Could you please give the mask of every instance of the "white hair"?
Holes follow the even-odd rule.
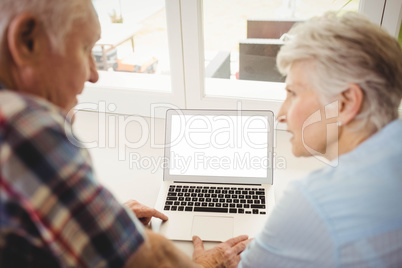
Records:
[[[402,94],[402,50],[397,40],[390,35],[379,26],[369,21],[364,15],[353,12],[348,12],[342,15],[332,12],[328,12],[322,16],[313,18],[305,22],[296,25],[288,32],[288,39],[279,51],[277,58],[277,65],[280,72],[284,75],[288,73],[293,63],[301,61],[308,61],[312,63],[314,73],[311,74],[315,89],[320,96],[323,102],[328,102],[348,88],[352,82],[360,86],[364,94],[363,105],[356,119],[376,131],[398,117],[398,108],[401,102]]]
[[[47,31],[53,48],[57,49],[63,46],[63,38],[70,30],[74,22],[78,19],[85,18],[88,14],[88,8],[82,8],[92,3],[88,0],[0,0],[0,40],[3,40],[8,26],[12,19],[17,15],[24,12],[28,12],[36,15]]]

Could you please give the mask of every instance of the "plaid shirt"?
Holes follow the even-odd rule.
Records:
[[[71,131],[64,131],[65,117],[57,107],[41,99],[4,90],[0,88],[0,267],[122,267],[144,240],[144,229],[131,211],[122,207],[110,193],[95,181],[88,152],[71,144]],[[71,124],[67,122],[66,127],[71,128]]]

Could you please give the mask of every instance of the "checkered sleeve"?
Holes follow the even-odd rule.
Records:
[[[2,185],[9,199],[20,204],[39,234],[40,240],[31,239],[31,244],[46,248],[51,251],[62,267],[123,267],[128,258],[134,253],[144,240],[144,229],[133,213],[118,203],[111,193],[95,181],[88,152],[69,142],[74,138],[64,128],[72,127],[69,123],[65,124],[65,119],[60,112],[56,113],[43,106],[29,104],[27,109],[12,118],[3,136],[1,159]]]

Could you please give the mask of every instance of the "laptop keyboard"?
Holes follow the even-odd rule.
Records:
[[[183,185],[170,185],[165,203],[164,210],[177,211],[200,212],[232,213],[243,214],[266,214],[266,207],[265,188],[233,187],[193,186]]]

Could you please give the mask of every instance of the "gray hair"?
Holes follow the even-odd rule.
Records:
[[[7,28],[11,20],[17,15],[23,12],[28,12],[38,16],[46,29],[47,29],[52,46],[56,49],[63,47],[63,38],[70,30],[76,20],[87,16],[88,9],[82,7],[86,5],[93,4],[88,0],[0,0],[0,40],[3,40]]]
[[[284,75],[288,73],[292,64],[299,61],[312,61],[314,73],[311,77],[317,92],[324,103],[329,101],[348,88],[349,84],[354,83],[360,86],[364,94],[363,105],[356,119],[376,131],[398,117],[398,108],[401,102],[402,94],[402,50],[397,40],[390,35],[379,26],[371,22],[361,14],[353,12],[348,12],[342,15],[332,12],[328,12],[322,16],[313,18],[305,22],[296,25],[288,32],[288,39],[285,44],[280,50],[277,57],[277,65],[280,72]]]

